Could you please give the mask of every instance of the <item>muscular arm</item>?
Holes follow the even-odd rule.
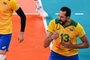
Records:
[[[58,38],[59,36],[58,32],[55,31],[54,33],[48,31],[47,34],[47,35],[44,41],[44,46],[45,48],[49,46],[51,41],[53,41],[53,40]]]
[[[80,48],[78,49],[84,48],[88,48],[89,47],[89,43],[87,38],[86,35],[80,38],[82,42],[83,43],[74,45],[74,48]]]
[[[69,48],[76,49],[89,48],[89,43],[87,38],[85,34],[84,36],[80,38],[82,42],[81,44],[71,44],[73,43],[66,45],[68,44],[64,45],[64,47]]]
[[[52,33],[48,31],[46,35],[46,37],[44,41],[44,46],[43,44],[44,48],[46,48],[51,44],[49,43],[53,40],[50,40],[50,35],[51,37],[53,33]]]

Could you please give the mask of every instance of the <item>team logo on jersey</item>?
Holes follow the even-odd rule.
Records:
[[[82,36],[83,35],[86,33],[82,32]]]
[[[5,2],[2,3],[5,5],[7,5],[7,3]]]
[[[58,30],[60,30],[60,26],[59,28],[55,28]]]
[[[70,29],[70,32],[73,32],[73,29]]]
[[[60,30],[60,25],[58,23],[56,26],[57,31],[58,30]]]

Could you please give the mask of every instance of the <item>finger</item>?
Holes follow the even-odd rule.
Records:
[[[20,41],[20,39],[18,38],[19,43]]]
[[[19,40],[19,43],[23,42],[21,41],[23,40]]]
[[[23,39],[19,41],[21,42],[19,43],[23,42],[24,39]]]

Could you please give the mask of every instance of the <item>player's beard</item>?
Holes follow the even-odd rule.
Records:
[[[66,20],[62,21],[62,19],[60,23],[62,25],[63,25],[68,21]]]

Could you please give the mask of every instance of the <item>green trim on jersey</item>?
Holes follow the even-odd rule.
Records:
[[[76,27],[78,23],[78,22],[75,21],[71,19],[71,21],[70,25],[67,26],[61,25],[65,28],[69,26],[75,26]],[[61,23],[60,22],[60,21],[57,17],[55,20],[56,25],[57,24]]]
[[[57,24],[61,23],[60,22],[60,21],[57,17],[55,20],[56,25]]]

